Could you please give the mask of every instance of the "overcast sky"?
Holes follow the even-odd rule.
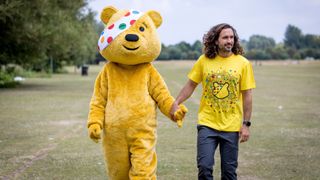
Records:
[[[287,25],[290,24],[299,28],[303,34],[313,34],[320,35],[320,0],[227,0],[229,1],[217,0],[91,0],[88,7],[97,12],[97,20],[99,20],[101,10],[105,7],[111,5],[119,9],[136,9],[142,11],[155,10],[159,12],[163,19],[163,24],[159,27],[158,32],[161,40],[165,45],[174,44],[184,41],[192,43],[198,40],[202,40],[203,34],[207,32],[211,27],[219,23],[228,23],[235,27],[241,39],[249,40],[250,36],[256,34],[274,38],[275,42],[282,42]]]

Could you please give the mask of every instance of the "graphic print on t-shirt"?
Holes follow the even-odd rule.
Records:
[[[218,111],[219,113],[224,112],[229,112],[230,110],[234,110],[236,103],[238,100],[238,91],[237,87],[239,83],[238,72],[235,70],[231,69],[225,70],[220,67],[218,70],[207,73],[205,82],[204,93],[205,102],[211,107],[212,107],[215,112]]]

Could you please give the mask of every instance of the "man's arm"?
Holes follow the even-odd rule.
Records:
[[[243,105],[243,120],[246,121],[250,121],[252,112],[252,89],[248,89],[250,90],[246,90],[242,91]],[[246,142],[249,138],[250,134],[249,127],[243,124],[242,125],[240,132],[240,142]]]
[[[179,104],[183,103],[184,101],[190,97],[193,93],[198,84],[195,82],[189,79],[185,85],[180,92],[176,99],[171,108],[170,114],[173,119],[174,112],[178,109],[179,109]]]

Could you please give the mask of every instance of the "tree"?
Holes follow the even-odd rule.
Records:
[[[289,24],[286,29],[284,42],[285,46],[296,49],[300,49],[302,47],[303,43],[303,36],[301,30],[299,28]]]
[[[170,45],[168,47],[169,59],[174,59],[179,60],[177,59],[182,59],[181,56],[182,52],[178,46]]]
[[[275,44],[275,40],[272,38],[267,37],[260,35],[252,35],[249,39],[247,46],[248,50],[257,49],[264,50],[272,48],[274,48],[276,43]]]
[[[309,48],[320,48],[320,38],[319,34],[318,36],[316,35],[308,34],[303,37],[303,42],[304,46],[302,47]]]
[[[202,48],[203,50],[202,43],[198,40],[194,42],[192,46],[192,51],[193,49],[192,54],[192,59],[198,59],[199,57],[202,53]]]
[[[168,60],[170,57],[168,50],[168,49],[163,43],[161,46],[161,52],[158,58],[156,59],[163,60]]]
[[[258,49],[255,49],[248,51],[245,55],[247,58],[253,60],[253,59],[258,60],[264,60],[271,59],[271,55],[267,53],[266,52],[266,51]]]
[[[245,52],[248,50],[248,41],[243,39],[241,39],[240,42],[240,44],[243,48]]]
[[[267,49],[266,52],[268,54],[270,54],[272,60],[273,59],[279,60],[282,59],[280,60],[288,59],[289,57],[289,56],[286,49],[285,48],[283,44],[284,43],[281,43],[277,44],[274,48],[270,49]]]
[[[21,0],[3,0],[0,5],[0,24],[1,28],[0,33],[0,65],[5,65],[9,63],[13,63],[24,66],[24,68],[36,70],[49,70],[52,64],[55,71],[64,64],[74,64],[83,63],[93,58],[96,50],[96,40],[98,36],[94,29],[96,25],[94,18],[94,14],[91,10],[87,8],[87,0],[81,0],[70,1],[54,0],[49,1],[37,0],[23,1]]]
[[[183,41],[179,43],[178,44],[166,46],[163,43],[162,45],[162,49],[160,54],[158,58],[160,60],[168,60],[173,59],[178,60],[183,59],[181,60],[196,59],[201,55],[201,52],[202,46],[200,41],[196,41],[195,43],[191,45],[188,43],[184,41]]]

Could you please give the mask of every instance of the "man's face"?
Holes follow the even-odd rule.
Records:
[[[230,28],[225,28],[227,29],[223,29],[220,33],[218,40],[216,41],[216,45],[218,45],[219,51],[222,52],[232,52],[232,50],[234,43],[234,34],[232,29]]]

